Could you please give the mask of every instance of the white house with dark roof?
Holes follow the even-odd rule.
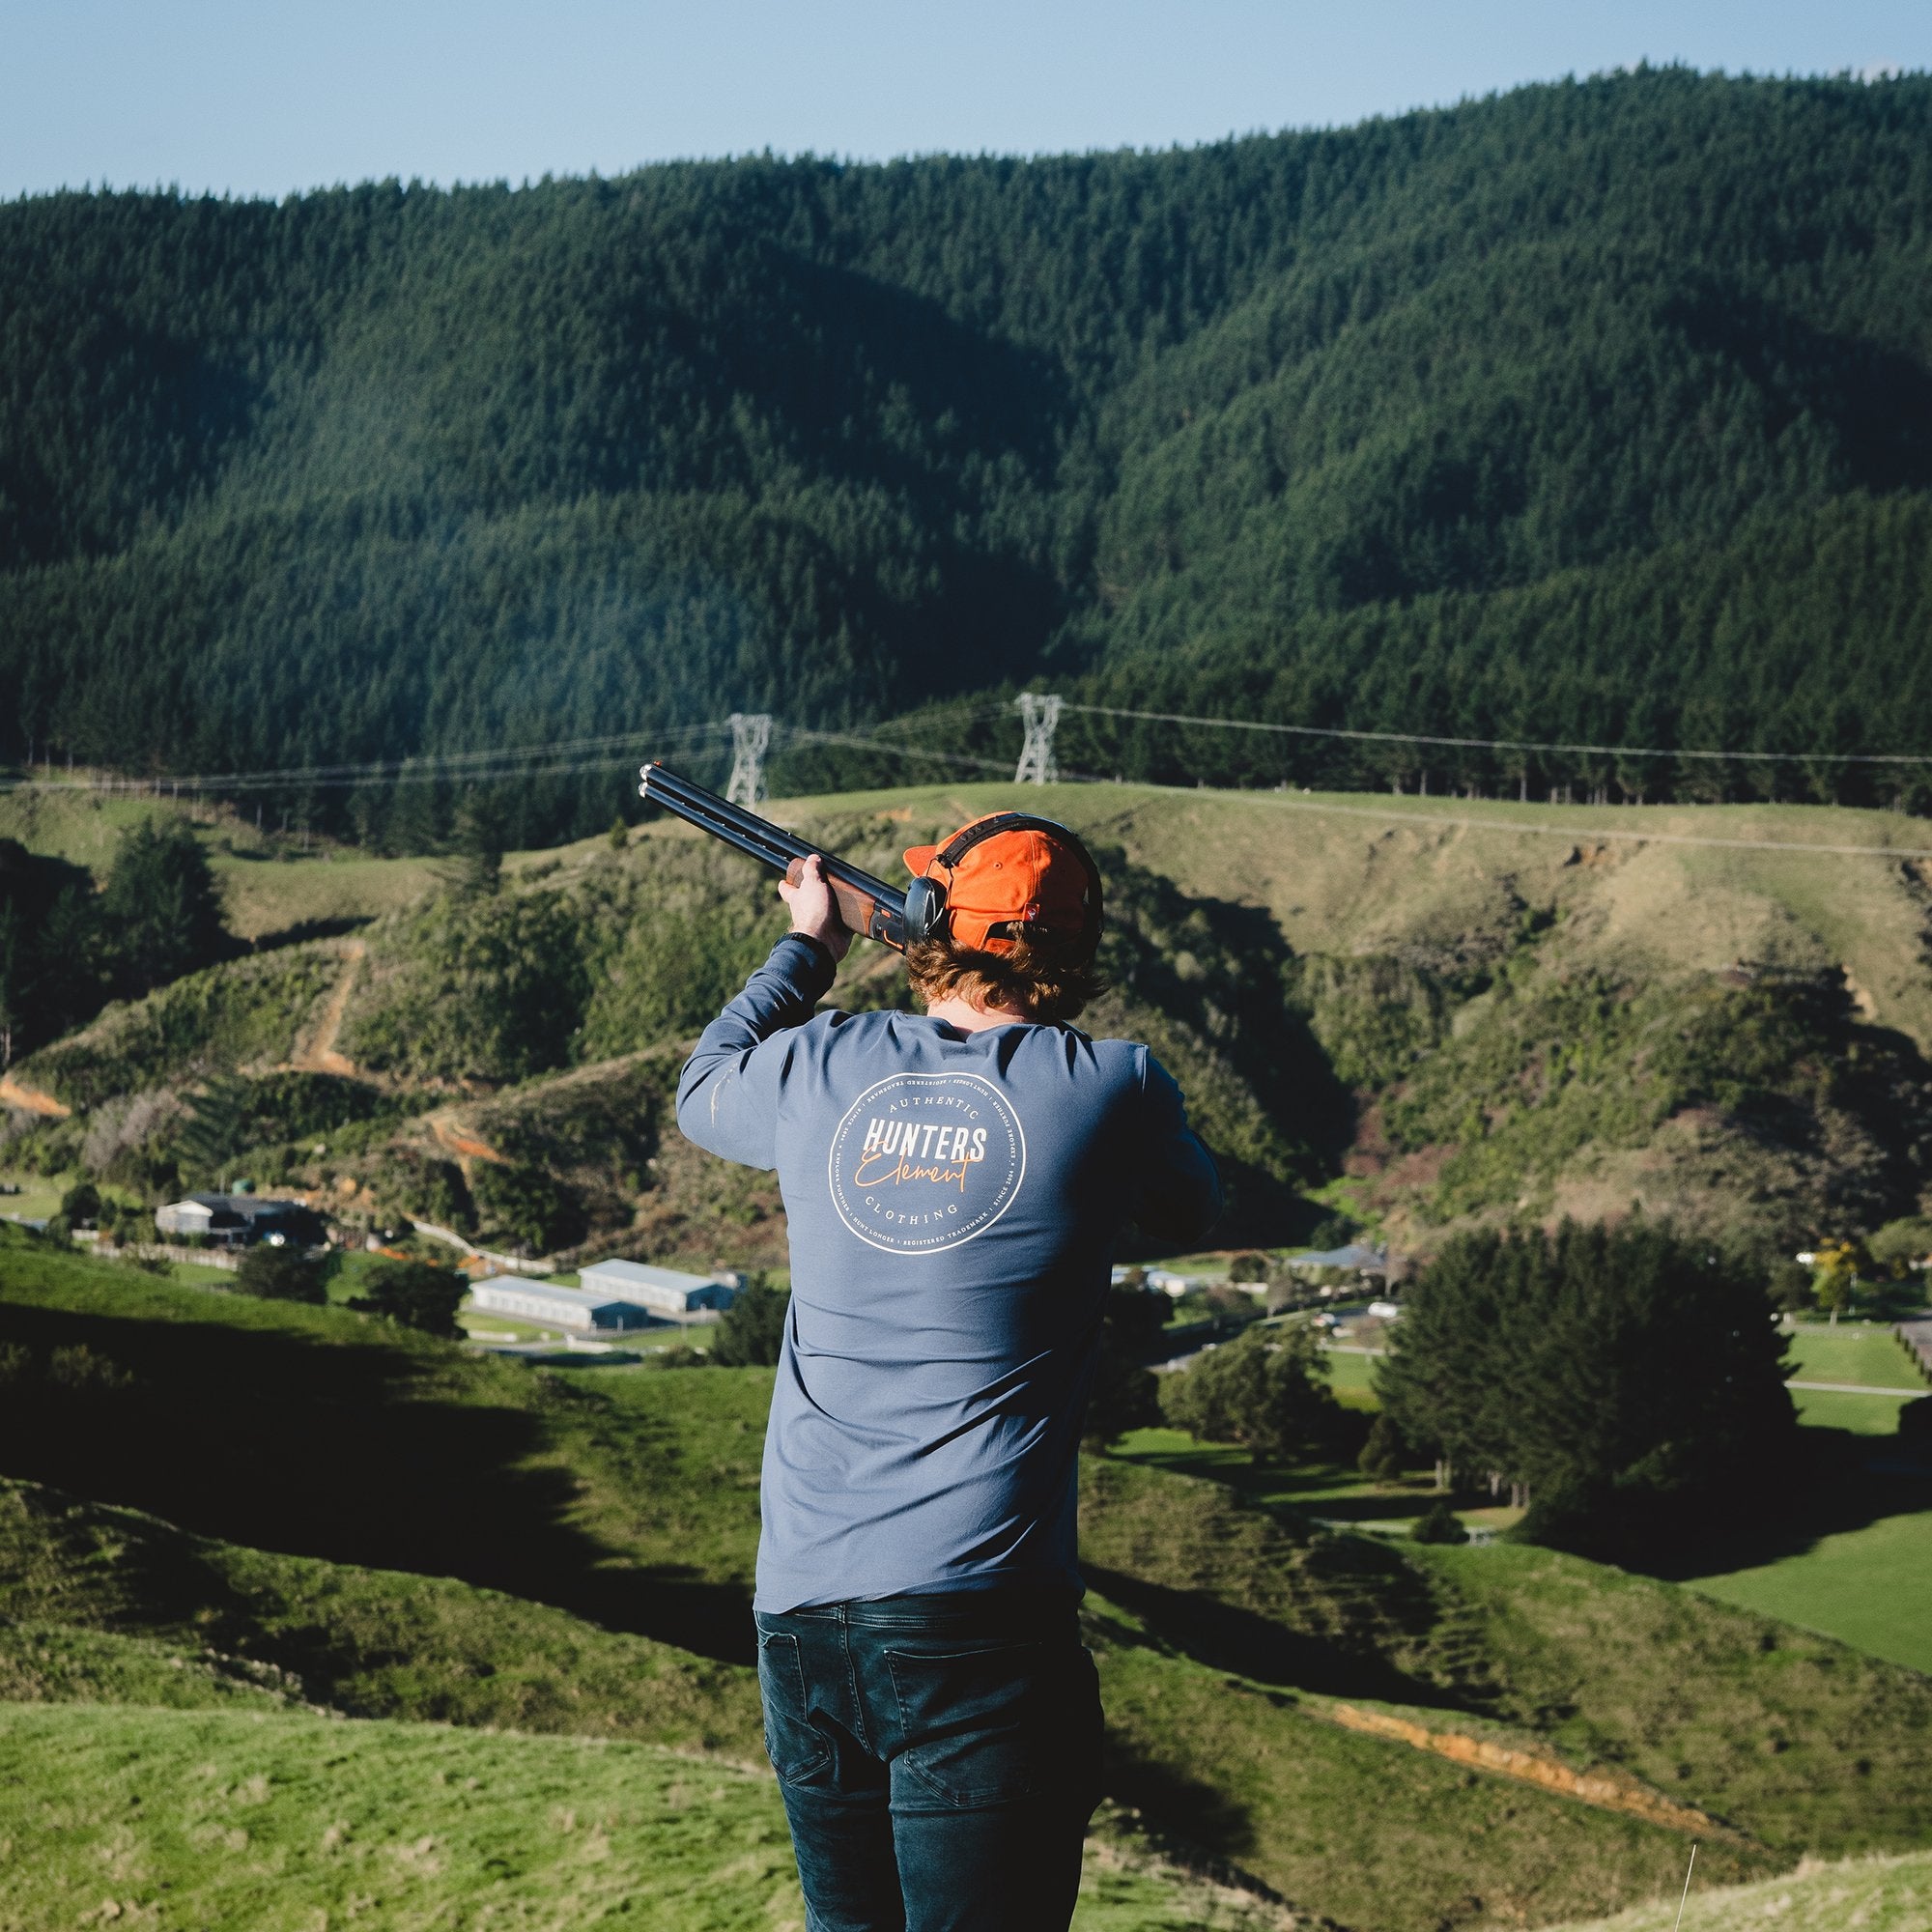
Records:
[[[302,1202],[240,1193],[197,1193],[156,1208],[154,1219],[158,1232],[165,1236],[206,1236],[218,1244],[237,1246],[262,1240],[281,1241],[303,1245],[319,1245],[327,1238],[323,1218]]]

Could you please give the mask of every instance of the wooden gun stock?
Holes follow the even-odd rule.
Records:
[[[828,865],[826,873],[827,883],[842,922],[856,935],[869,937],[902,952],[905,944],[902,899],[896,907],[889,906],[878,897],[833,872]],[[795,887],[803,879],[804,860],[793,858],[784,869],[787,882]]]

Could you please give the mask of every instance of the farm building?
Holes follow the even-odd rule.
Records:
[[[729,1308],[736,1295],[736,1281],[721,1275],[701,1276],[628,1261],[616,1260],[595,1263],[580,1269],[580,1279],[586,1290],[639,1305],[655,1315],[673,1320]]]
[[[242,1246],[268,1239],[298,1245],[320,1245],[327,1237],[322,1218],[300,1201],[212,1192],[194,1194],[156,1209],[155,1220],[157,1231],[164,1236],[207,1236],[219,1245]]]
[[[1332,1268],[1352,1271],[1361,1275],[1385,1275],[1390,1271],[1387,1250],[1363,1243],[1350,1243],[1333,1250],[1304,1253],[1289,1257],[1286,1265],[1294,1270]]]
[[[487,1278],[477,1283],[471,1291],[469,1305],[471,1312],[495,1313],[573,1330],[621,1329],[643,1326],[651,1318],[634,1302],[604,1294],[511,1275]]]

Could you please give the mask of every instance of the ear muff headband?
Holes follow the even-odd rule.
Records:
[[[991,836],[1012,831],[1037,831],[1075,853],[1088,878],[1086,915],[1077,944],[1082,956],[1091,958],[1097,948],[1103,914],[1102,883],[1098,869],[1083,842],[1064,825],[1026,812],[1002,812],[962,829],[930,862],[951,873],[973,847]],[[912,881],[906,892],[905,918],[909,943],[946,934],[950,919],[947,883],[923,875]]]

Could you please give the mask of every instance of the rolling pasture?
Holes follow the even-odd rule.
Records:
[[[503,1878],[502,1899],[586,1900],[657,1833],[635,1830],[674,1786],[723,1792],[669,1822],[666,1873],[693,1924],[755,1923],[783,1890],[768,1784],[703,1766],[756,1764],[755,1704],[737,1642],[756,1530],[755,1471],[769,1371],[633,1367],[533,1372],[329,1310],[275,1307],[10,1240],[0,1251],[0,1342],[26,1351],[4,1451],[14,1480],[0,1517],[1,1681],[21,1709],[10,1747],[46,1767],[74,1834],[36,1871],[35,1927],[165,1879],[239,1926],[269,1872],[319,1905],[389,1888],[398,1912],[453,1908],[484,1868]],[[1896,1851],[1912,1842],[1932,1681],[1691,1591],[1526,1548],[1435,1551],[1322,1530],[1293,1503],[1253,1504],[1210,1477],[1103,1457],[1089,1470],[1084,1508],[1090,1619],[1112,1714],[1110,1790],[1088,1878],[1091,1922],[1269,1922],[1252,1889],[1180,1905],[1162,1871],[1240,1872],[1295,1907],[1350,1924],[1427,1932],[1462,1899],[1486,1915],[1543,1924],[1667,1891],[1689,1840],[1677,1815],[1722,1819],[1699,1860],[1713,1884],[1778,1873],[1801,1856]],[[584,1869],[535,1830],[578,1783],[580,1831],[610,1840]],[[58,1392],[34,1378],[57,1349],[89,1350],[99,1373]],[[729,1900],[696,1873],[719,1831],[738,1842]],[[82,1898],[77,1873],[105,1873],[118,1855],[130,1883]],[[349,1804],[363,1751],[384,1822]],[[1525,1769],[1477,1770],[1454,1754],[1490,1744]],[[365,1850],[328,1862],[323,1840],[337,1823]],[[1607,1778],[1609,1801],[1571,1797],[1564,1777]],[[142,1775],[142,1764],[216,1767],[205,1776]],[[1373,1728],[1406,1724],[1428,1747]]]

